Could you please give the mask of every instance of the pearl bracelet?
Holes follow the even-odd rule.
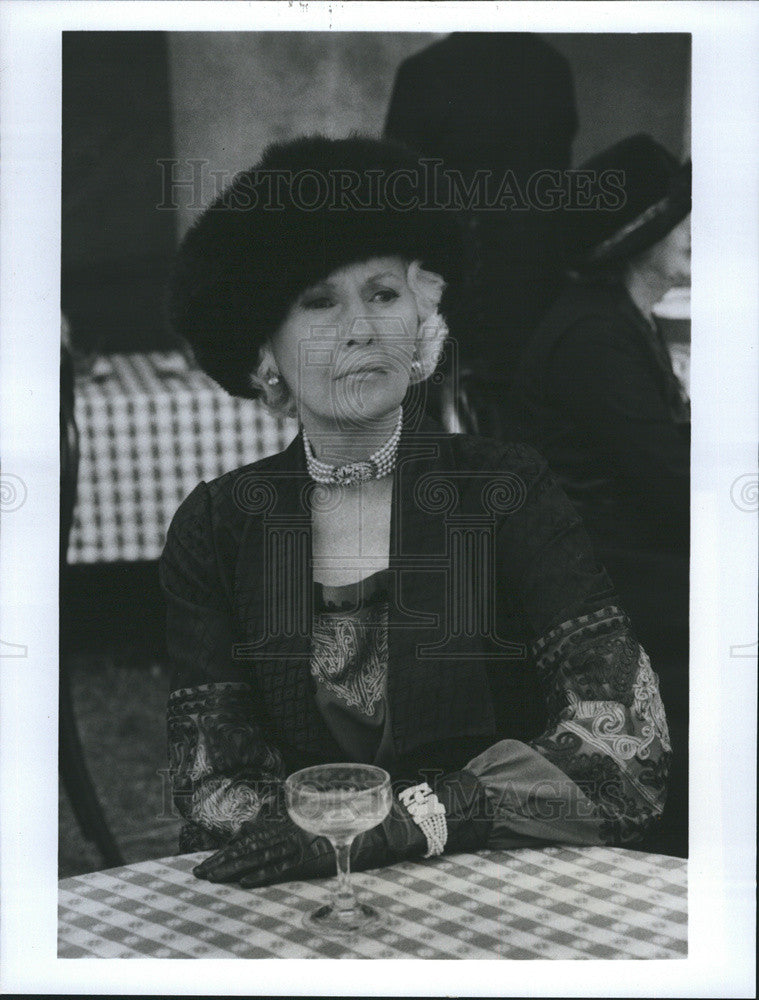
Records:
[[[425,858],[442,854],[448,837],[445,808],[426,782],[406,789],[398,794],[399,801],[406,807],[415,823],[419,826],[426,838],[428,849]]]

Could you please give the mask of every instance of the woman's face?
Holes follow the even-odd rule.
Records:
[[[401,403],[407,391],[419,321],[416,299],[407,282],[407,264],[399,257],[381,257],[346,266],[332,273],[324,280],[304,291],[295,302],[269,345],[280,373],[290,389],[302,420],[310,418],[321,424],[346,420],[353,423],[371,423],[394,411]]]
[[[676,226],[651,250],[652,262],[665,282],[673,286],[687,285],[690,281],[691,241],[690,216],[689,215]]]

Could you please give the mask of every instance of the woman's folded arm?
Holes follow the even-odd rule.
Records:
[[[502,847],[537,841],[591,844],[624,844],[638,840],[661,815],[666,797],[666,783],[671,748],[657,681],[646,654],[634,638],[625,616],[615,607],[608,607],[563,623],[536,642],[537,664],[548,694],[550,723],[543,734],[527,744],[505,739],[466,765],[485,787],[493,817],[490,845]]]
[[[269,804],[277,802],[278,787],[285,775],[280,753],[263,739],[260,729],[253,720],[252,692],[249,685],[225,682],[175,689],[169,699],[167,718],[170,772],[174,805],[186,821],[180,835],[180,852],[220,847],[237,833],[244,822],[255,819]]]
[[[499,534],[500,556],[509,587],[519,598],[535,639],[532,652],[547,699],[548,724],[543,733],[529,742],[503,741],[471,761],[467,767],[485,783],[494,821],[490,839],[527,841],[624,844],[639,839],[663,812],[671,749],[657,678],[624,613],[618,607],[613,585],[598,561],[579,517],[542,458],[529,448],[510,446],[510,461],[522,478],[524,503],[502,521]]]

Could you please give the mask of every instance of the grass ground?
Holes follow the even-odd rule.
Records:
[[[144,655],[128,652],[124,655],[104,653],[73,656],[70,665],[75,712],[88,767],[109,826],[127,863],[168,855],[176,852],[179,821],[172,813],[166,773],[165,706],[168,683],[165,664],[146,660]],[[61,788],[59,795],[59,876],[64,877],[104,867],[96,847],[82,836],[65,792]]]

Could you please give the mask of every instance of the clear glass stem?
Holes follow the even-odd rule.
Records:
[[[357,901],[350,882],[350,852],[353,838],[346,843],[338,844],[332,841],[336,856],[337,884],[333,897],[333,907],[338,914],[350,914],[355,910]]]

